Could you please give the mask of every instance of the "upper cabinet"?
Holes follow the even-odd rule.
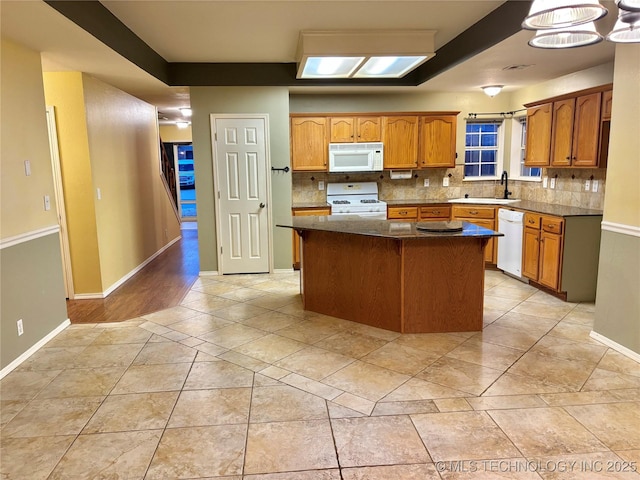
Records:
[[[551,138],[552,112],[552,104],[548,103],[527,109],[527,131],[525,159],[525,165],[535,167],[549,165],[549,157]]]
[[[290,134],[292,165],[293,170],[302,171],[326,171],[328,155],[327,138],[328,123],[326,117],[291,117],[291,125]]]
[[[419,141],[420,145],[419,154],[419,167],[423,168],[434,167],[444,167],[451,168],[455,167],[456,147],[456,137],[457,115],[452,113],[451,115],[425,116],[420,117],[420,128]]]
[[[525,162],[525,166],[578,167],[594,168],[606,166],[606,157],[609,131],[608,127],[611,111],[612,90],[610,84],[569,94],[526,105],[527,109],[527,140]]]
[[[418,116],[385,116],[382,120],[382,140],[384,147],[384,169],[413,169],[417,167],[418,157]]]
[[[381,142],[381,118],[377,116],[363,116],[361,117],[330,117],[330,143],[372,142]]]
[[[576,98],[554,102],[553,107],[552,148],[551,165],[555,167],[572,166],[596,167],[598,163],[598,150],[601,113],[602,94],[598,92],[593,94],[580,96]]]

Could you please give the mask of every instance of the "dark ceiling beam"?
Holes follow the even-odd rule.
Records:
[[[162,82],[169,83],[168,62],[150,47],[97,0],[43,0],[50,6],[116,52]]]
[[[532,0],[508,0],[448,43],[437,50],[435,57],[401,79],[296,79],[296,63],[169,63],[150,47],[97,0],[43,0],[49,5],[119,54],[159,80],[170,86],[360,86],[417,86],[520,31],[522,21],[529,11]]]
[[[528,14],[532,0],[508,0],[449,42],[436,51],[436,56],[422,65],[415,71],[418,77],[417,82],[421,84],[455,66],[469,59],[520,31],[522,22]]]

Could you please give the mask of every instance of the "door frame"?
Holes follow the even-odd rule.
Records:
[[[64,198],[64,190],[62,178],[55,112],[55,106],[46,106],[47,126],[48,130],[54,189],[58,220],[60,227],[60,238],[61,252],[64,282],[67,298],[71,300],[75,298],[69,240],[68,235],[68,228],[66,216],[66,210]]]
[[[243,120],[256,119],[260,119],[264,121],[265,145],[265,168],[266,176],[265,180],[266,186],[267,207],[268,263],[269,273],[273,273],[274,269],[273,254],[273,235],[271,177],[269,173],[271,172],[270,140],[269,125],[269,114],[210,114],[210,124],[212,155],[212,168],[214,191],[214,203],[216,238],[216,256],[218,260],[217,273],[223,276],[224,272],[223,256],[220,250],[222,244],[221,231],[220,197],[220,192],[217,150],[217,136],[216,121],[219,119],[238,119]]]

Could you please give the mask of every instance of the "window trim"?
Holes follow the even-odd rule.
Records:
[[[465,154],[463,160],[466,159],[467,145],[466,146],[467,125],[470,124],[491,123],[495,123],[499,124],[498,132],[496,158],[496,176],[469,176],[464,175],[462,180],[463,182],[484,181],[491,181],[500,180],[500,175],[504,169],[505,132],[505,125],[504,118],[488,118],[483,120],[471,119],[465,119],[465,148],[464,150]],[[462,162],[463,167],[467,166],[466,162]]]
[[[536,177],[530,176],[521,176],[521,153],[522,149],[520,140],[522,135],[522,120],[526,120],[526,115],[516,116],[512,118],[511,144],[509,164],[509,178],[513,180],[528,182],[542,182],[542,171],[540,176]]]

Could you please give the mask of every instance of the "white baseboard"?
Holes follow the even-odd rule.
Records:
[[[274,269],[273,273],[277,274],[282,273],[290,273],[294,272],[293,268],[289,268],[285,269]]]
[[[640,353],[635,352],[624,346],[594,331],[590,331],[590,337],[602,343],[616,351],[630,358],[635,361],[640,363]]]
[[[73,299],[74,300],[81,300],[100,299],[104,299],[105,295],[102,293],[89,293],[87,294],[74,294]]]
[[[21,355],[0,371],[0,379],[4,378],[8,374],[16,368],[36,352],[49,341],[55,337],[59,333],[72,323],[67,319],[57,327]]]
[[[200,271],[199,274],[199,276],[207,277],[210,276],[218,276],[220,272],[216,271]]]

